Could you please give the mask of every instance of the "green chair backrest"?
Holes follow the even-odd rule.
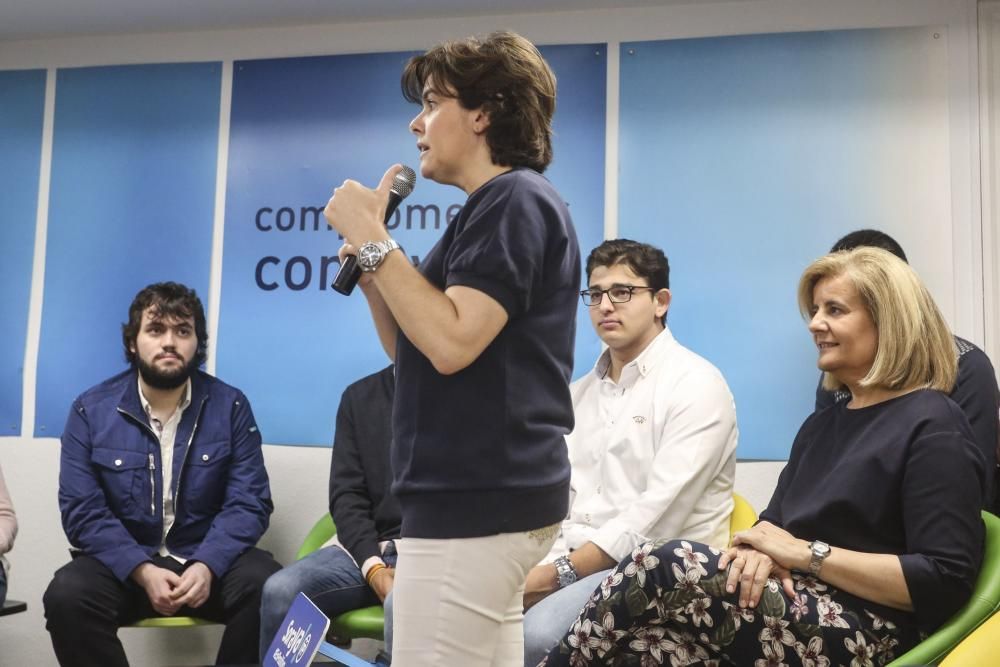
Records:
[[[970,598],[964,606],[950,619],[929,637],[912,649],[892,662],[889,667],[899,667],[921,665],[936,665],[967,636],[1000,608],[1000,518],[984,510],[982,514],[985,525],[985,548],[982,566]]]
[[[331,619],[330,633],[341,639],[369,638],[380,640],[384,640],[384,609],[380,606],[373,606],[347,612]],[[302,559],[320,548],[336,533],[336,528],[330,514],[326,512],[315,524],[306,537],[296,556],[297,560]]]
[[[306,537],[296,556],[296,560],[300,560],[310,554],[316,551],[336,533],[336,528],[330,514],[326,512],[314,525]]]

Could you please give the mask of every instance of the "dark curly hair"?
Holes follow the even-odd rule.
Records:
[[[122,324],[122,337],[126,361],[134,367],[137,355],[131,349],[135,342],[141,326],[142,314],[148,309],[152,308],[154,315],[160,318],[171,318],[180,319],[193,318],[198,345],[195,354],[196,366],[200,366],[206,361],[208,339],[206,319],[202,303],[194,290],[176,282],[163,282],[149,285],[138,293],[129,307],[129,321]]]
[[[482,108],[491,121],[486,132],[486,140],[491,152],[491,160],[496,165],[513,167],[526,166],[543,173],[552,160],[551,123],[556,103],[556,78],[534,44],[512,32],[500,31],[483,36],[443,43],[409,60],[401,77],[402,93],[409,102],[421,104],[426,81],[432,80],[438,94],[457,99],[463,108],[470,110]]]

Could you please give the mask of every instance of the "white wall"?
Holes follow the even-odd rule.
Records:
[[[980,4],[980,83],[982,182],[982,205],[983,227],[985,338],[986,348],[996,367],[1000,359],[1000,281],[1000,2],[991,0]]]
[[[936,295],[952,304],[952,324],[957,332],[981,344],[985,340],[983,262],[991,271],[995,253],[983,253],[983,231],[980,223],[979,130],[976,11],[975,0],[763,0],[654,8],[453,19],[172,34],[135,35],[0,43],[0,69],[49,68],[51,81],[55,68],[90,65],[218,60],[231,64],[234,59],[398,50],[425,48],[440,40],[501,28],[513,29],[540,43],[609,42],[609,78],[606,231],[615,235],[617,203],[617,42],[625,41],[803,30],[938,25],[948,37],[953,257],[953,295]],[[29,601],[28,613],[0,619],[0,665],[55,665],[41,612],[41,596],[54,570],[68,560],[57,509],[58,441],[47,438],[0,438],[0,456],[22,528],[12,557],[10,596]],[[325,510],[329,449],[265,446],[265,454],[277,510],[262,544],[282,561],[289,561],[314,520]],[[133,665],[205,664],[214,658],[219,631],[216,627],[187,630],[127,630],[122,632]],[[47,208],[44,200],[40,205],[25,369],[23,425],[34,424],[35,365],[41,312]],[[781,464],[741,463],[737,470],[737,488],[759,510],[766,504]],[[222,241],[220,226],[216,228],[213,275],[218,276]],[[215,279],[208,297],[209,310],[217,313],[220,282]],[[48,162],[43,156],[41,188],[47,194]],[[53,102],[50,85],[47,131],[50,140]],[[994,359],[1000,358],[996,342],[988,351]],[[217,220],[222,219],[224,201],[220,196]]]

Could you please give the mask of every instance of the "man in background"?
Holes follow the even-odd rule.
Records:
[[[395,541],[400,535],[401,517],[398,501],[390,494],[391,473],[389,463],[392,405],[394,393],[394,367],[390,365],[381,371],[358,380],[345,388],[338,408],[329,482],[329,510],[337,530],[335,537],[320,549],[276,573],[265,584],[262,598],[260,649],[262,657],[280,628],[280,624],[298,593],[303,592],[329,619],[355,609],[381,604],[386,606],[386,646],[391,647],[391,596],[394,580],[396,557]]]

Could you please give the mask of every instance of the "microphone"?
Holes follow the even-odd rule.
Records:
[[[391,186],[384,218],[386,224],[398,207],[401,201],[411,194],[415,186],[416,175],[413,169],[404,165],[394,178]],[[348,255],[344,259],[332,284],[334,290],[344,295],[350,295],[362,275],[362,271],[358,265],[356,256]]]

